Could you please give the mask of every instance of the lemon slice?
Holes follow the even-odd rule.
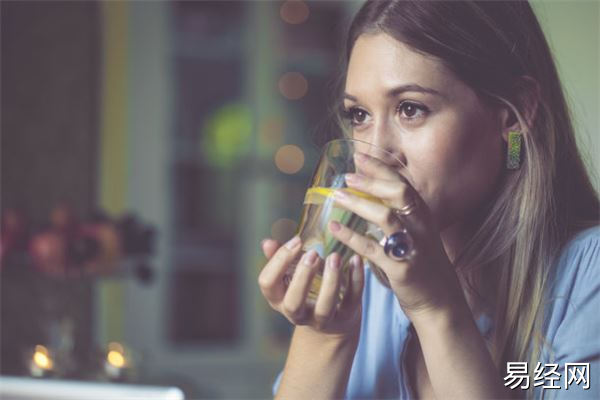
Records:
[[[333,196],[334,191],[338,190],[346,192],[366,199],[372,201],[376,202],[381,203],[380,199],[376,197],[366,193],[350,188],[339,188],[317,187],[312,187],[307,190],[304,201],[305,204],[319,204],[323,203],[326,198]]]

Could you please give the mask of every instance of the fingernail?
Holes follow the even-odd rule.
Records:
[[[339,257],[337,253],[333,253],[328,257],[327,262],[327,267],[331,269],[335,270],[339,269],[340,266]]]
[[[331,221],[330,223],[330,227],[331,231],[336,232],[340,230],[341,228],[341,224],[336,221]]]
[[[356,174],[346,174],[345,177],[346,182],[350,184],[358,184],[362,182],[362,177]]]
[[[351,258],[350,262],[353,269],[355,269],[359,267],[360,265],[360,257],[356,254]]]
[[[348,199],[349,198],[347,194],[340,190],[336,190],[333,195],[336,200],[341,200],[343,201]]]
[[[268,239],[263,239],[260,243],[261,247],[263,247],[265,243],[266,243]]]
[[[285,247],[290,250],[292,250],[296,248],[300,243],[300,239],[299,236],[295,236],[289,241],[285,244]]]
[[[304,261],[303,259],[304,264],[308,265],[309,266],[313,264],[316,260],[318,255],[316,251],[314,249],[309,251],[303,256]]]

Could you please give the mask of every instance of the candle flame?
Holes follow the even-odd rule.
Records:
[[[42,369],[47,370],[51,370],[53,367],[53,362],[50,356],[49,356],[47,348],[41,345],[37,345],[35,348],[35,351],[33,355],[33,361],[35,365]]]
[[[118,351],[114,350],[110,350],[107,355],[107,359],[108,363],[117,368],[123,368],[125,364],[125,359],[122,353]]]

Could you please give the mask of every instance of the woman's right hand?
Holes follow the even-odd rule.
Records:
[[[314,308],[307,305],[307,297],[311,283],[317,271],[321,268],[323,261],[314,250],[305,253],[297,264],[295,272],[288,286],[283,282],[285,273],[301,251],[302,245],[299,237],[295,237],[282,246],[277,241],[270,239],[263,240],[262,249],[268,261],[259,276],[258,281],[261,291],[271,307],[282,314],[294,325],[305,325],[316,331],[333,335],[357,335],[360,329],[362,305],[362,294],[364,283],[364,272],[361,258],[356,255],[351,258],[350,265],[351,269],[348,287],[343,300],[338,304],[338,296],[341,274],[340,257],[338,253],[333,253],[326,258],[321,286]]]

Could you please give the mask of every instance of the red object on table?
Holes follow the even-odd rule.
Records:
[[[35,234],[30,243],[30,253],[35,267],[39,270],[45,273],[56,276],[64,276],[66,273],[66,241],[64,236],[54,231],[48,231]]]

